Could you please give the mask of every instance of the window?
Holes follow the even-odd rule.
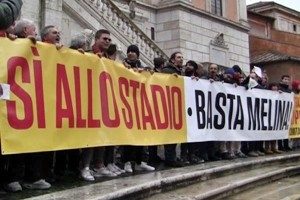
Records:
[[[293,31],[296,32],[297,32],[297,25],[295,24],[293,24]]]
[[[219,16],[222,16],[223,12],[222,14],[222,0],[211,0],[211,11],[214,15],[215,14]]]
[[[155,31],[154,27],[151,27],[151,39],[154,40],[155,40]]]

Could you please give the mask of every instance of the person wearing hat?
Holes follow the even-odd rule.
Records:
[[[6,32],[8,28],[14,24],[15,20],[19,17],[21,9],[23,3],[22,0],[0,0],[0,36],[2,37],[6,37]]]
[[[122,158],[124,163],[124,170],[129,173],[133,173],[132,162],[135,163],[135,168],[133,168],[137,171],[153,171],[156,169],[145,162],[143,160],[143,153],[144,151],[143,146],[132,146],[126,145],[128,146],[123,146],[123,153]],[[127,58],[124,59],[123,63],[127,68],[138,69],[143,68],[141,63],[139,59],[140,52],[138,47],[135,45],[130,45],[127,49]]]
[[[222,79],[225,83],[227,83],[231,84],[235,83],[235,78],[234,80],[235,72],[232,68],[227,68],[224,73]]]
[[[261,89],[265,89],[258,83],[260,83],[263,76],[263,74],[261,68],[254,66],[251,71],[249,76],[246,78],[242,84],[246,89],[250,89],[254,88]],[[261,147],[260,142],[258,141],[249,141],[244,143],[243,142],[243,146],[244,152],[248,152],[247,155],[251,157],[254,157],[266,155],[264,153],[260,151]]]
[[[7,34],[8,29],[14,24],[15,20],[19,17],[21,9],[23,3],[22,0],[0,0],[0,37],[9,37],[9,34]],[[0,154],[0,177],[1,183],[4,179],[4,173],[6,176],[5,165],[5,159],[7,158]],[[2,96],[3,92],[2,87],[0,85],[0,93]],[[21,186],[20,185],[17,189],[17,190],[21,190]],[[0,151],[1,149],[1,143],[0,145]]]
[[[251,71],[249,76],[243,81],[241,85],[245,86],[247,88],[245,89],[250,89],[255,88],[262,89],[261,85],[258,83],[261,81],[262,75],[262,70],[258,67],[254,66]]]
[[[133,68],[137,69],[139,68],[143,68],[141,63],[139,59],[140,53],[139,48],[135,45],[130,45],[127,49],[127,58],[124,59],[123,63],[125,66],[125,67],[129,68]]]
[[[242,81],[240,81],[243,76],[243,74],[242,70],[238,65],[234,65],[232,68],[234,72],[233,78],[236,84],[237,83],[239,86],[241,82]]]

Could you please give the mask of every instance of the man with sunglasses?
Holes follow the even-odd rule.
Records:
[[[95,35],[95,43],[92,47],[93,52],[101,57],[103,57],[101,56],[107,57],[107,56],[106,52],[109,47],[111,43],[111,39],[109,30],[101,29],[97,31]]]
[[[102,147],[96,147],[91,150],[84,150],[89,152],[87,157],[92,158],[93,156],[94,160],[94,172],[95,170],[94,176],[95,178],[104,177],[114,177],[121,174],[122,173],[110,171],[105,165],[105,158],[107,154],[111,154],[112,153],[110,148]],[[104,57],[109,58],[107,51],[111,43],[110,33],[108,30],[104,29],[99,29],[95,34],[95,42],[93,46],[92,47],[93,53],[99,56],[100,57]],[[90,158],[89,161],[84,164],[88,167],[88,162],[91,162]]]

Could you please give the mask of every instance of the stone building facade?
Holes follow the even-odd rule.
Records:
[[[77,34],[86,28],[94,30],[101,28],[105,28],[111,31],[113,40],[119,45],[121,51],[125,51],[127,46],[132,43],[138,44],[141,49],[142,53],[141,57],[145,63],[150,65],[153,57],[170,55],[173,51],[180,51],[183,53],[185,60],[194,60],[198,62],[211,62],[227,67],[237,64],[241,66],[247,74],[249,71],[249,43],[248,34],[249,28],[247,20],[246,0],[136,0],[59,0],[55,1],[47,0],[24,0],[24,4],[22,17],[32,19],[41,27],[51,24],[58,26],[62,31],[62,35],[63,43],[68,44],[71,37]]]
[[[249,30],[247,21],[246,4],[244,0],[221,1],[203,0],[180,0],[176,1],[166,0],[161,1],[155,0],[142,0],[136,1],[136,5],[134,22],[150,36],[154,29],[154,40],[169,56],[172,52],[179,51],[183,53],[185,60],[194,60],[198,62],[207,62],[216,63],[222,66],[228,67],[237,64],[241,66],[247,74],[249,70],[249,47],[248,32]],[[122,11],[129,14],[128,1],[120,0],[115,1]],[[213,13],[213,2],[220,2],[220,14]]]
[[[285,7],[273,2],[262,2],[254,4],[248,6],[248,15],[249,23],[251,27],[249,35],[251,65],[259,65],[267,71],[271,82],[278,82],[283,74],[287,74],[291,76],[292,79],[300,79],[300,32],[298,27],[300,27],[300,14],[299,12]]]

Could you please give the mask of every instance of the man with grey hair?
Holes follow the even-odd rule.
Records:
[[[51,187],[51,184],[50,184],[44,180],[43,173],[42,163],[45,157],[45,153],[27,153],[25,154],[19,154],[11,155],[7,156],[9,164],[7,171],[7,177],[5,181],[6,183],[5,188],[7,191],[14,192],[21,191],[22,187],[20,184],[21,180],[24,188],[33,189],[47,189]],[[34,23],[29,20],[24,19],[17,21],[14,30],[14,34],[19,38],[29,38],[33,41],[35,41],[36,33],[36,27]]]
[[[92,37],[94,37],[94,35],[93,31],[89,29],[85,29],[82,33],[74,36],[71,40],[70,48],[72,49],[76,49],[82,51],[82,54],[85,51],[89,51],[90,49],[91,44],[92,40]]]
[[[84,35],[78,35],[74,36],[71,40],[70,48],[73,49],[81,49],[85,50],[87,49],[86,38]]]
[[[60,33],[56,27],[52,25],[50,25],[45,27],[41,30],[41,34],[40,32],[42,42],[53,44],[59,44],[60,42]]]
[[[33,21],[26,19],[21,19],[17,21],[16,22],[14,29],[14,34],[20,38],[34,37],[35,38],[37,36],[36,27]]]

